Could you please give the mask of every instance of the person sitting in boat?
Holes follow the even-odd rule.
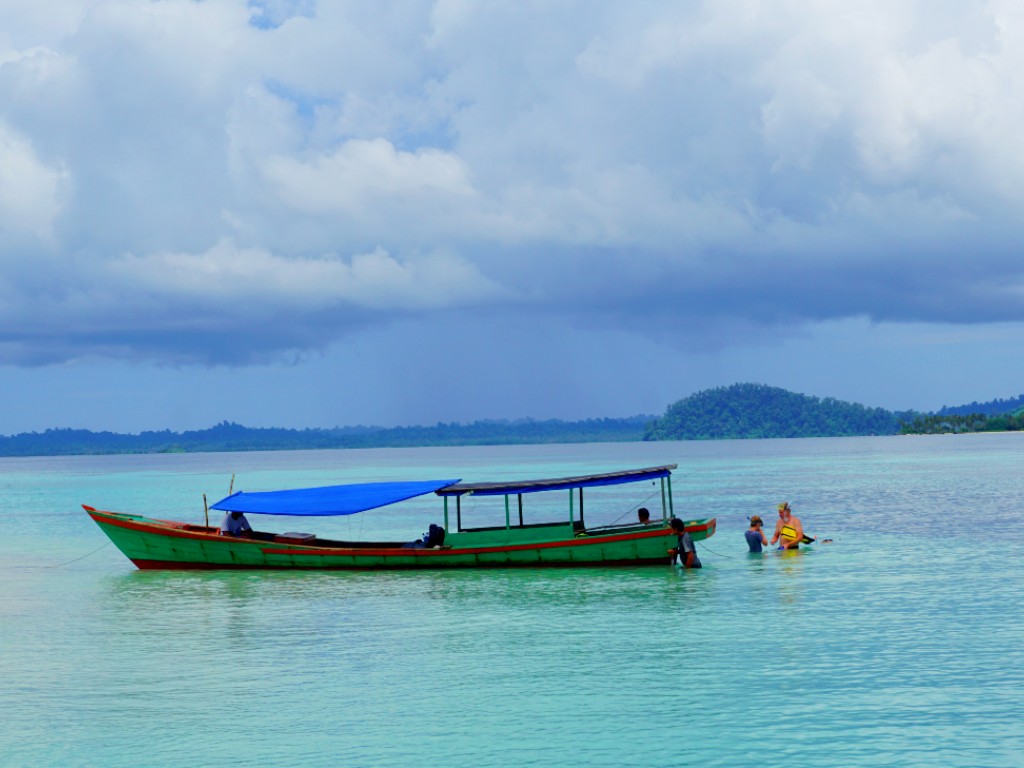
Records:
[[[759,516],[755,515],[749,518],[750,522],[750,527],[745,533],[745,538],[751,553],[758,553],[762,552],[762,545],[767,546],[768,541],[763,531],[763,521]]]
[[[801,521],[793,514],[788,501],[778,504],[778,511],[779,519],[770,543],[774,545],[778,541],[781,549],[797,549],[804,536]]]
[[[422,538],[404,545],[403,548],[423,549],[442,548],[445,536],[445,528],[435,524],[430,524],[428,531],[424,533]]]
[[[671,528],[678,536],[677,544],[677,548],[667,550],[674,560],[678,556],[684,568],[702,568],[702,565],[697,556],[694,544],[690,535],[686,530],[683,521],[678,518],[672,518],[669,524]]]
[[[638,519],[640,524],[646,526],[650,524],[650,514],[647,508],[642,507],[637,510]]]
[[[223,518],[220,529],[220,534],[225,536],[244,537],[251,537],[253,534],[252,528],[242,512],[227,512]]]

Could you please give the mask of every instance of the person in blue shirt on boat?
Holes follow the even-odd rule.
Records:
[[[758,553],[762,552],[762,546],[768,546],[768,540],[763,531],[763,521],[759,516],[755,515],[749,518],[750,522],[750,527],[745,533],[745,538],[751,553]]]
[[[253,533],[250,525],[242,512],[227,512],[224,517],[221,524],[220,531],[220,535],[239,537],[251,537]]]
[[[674,563],[677,556],[684,568],[702,568],[702,565],[697,556],[694,544],[690,535],[685,529],[685,525],[681,519],[677,518],[672,518],[669,523],[670,527],[678,536],[677,544],[677,548],[668,550]]]

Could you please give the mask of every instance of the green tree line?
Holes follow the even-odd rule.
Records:
[[[1001,414],[992,416],[981,413],[964,414],[922,414],[911,420],[901,424],[900,434],[953,434],[973,432],[1019,431],[1024,429],[1024,415],[1020,411],[1013,413]]]
[[[555,420],[477,421],[469,424],[439,423],[435,425],[391,428],[361,426],[321,429],[251,428],[225,421],[209,429],[178,433],[167,430],[127,434],[67,429],[55,429],[0,437],[0,456],[65,455],[204,452],[434,446],[639,441],[651,416],[570,421]]]

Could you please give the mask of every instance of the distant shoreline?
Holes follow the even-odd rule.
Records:
[[[481,420],[466,424],[442,422],[432,426],[394,427],[358,426],[321,429],[249,428],[226,420],[206,430],[175,432],[168,430],[128,434],[59,428],[0,437],[0,457],[148,454],[497,445],[692,440],[874,436],[905,434],[957,434],[979,432],[1009,432],[1024,429],[1024,397],[943,409],[939,413],[895,412],[827,398],[812,397],[761,384],[737,384],[699,392],[669,405],[663,416],[640,415],[623,418],[596,418],[574,421],[554,419]]]
[[[352,427],[325,429],[252,428],[229,422],[223,422],[209,429],[178,433],[169,431],[145,432],[135,435],[85,430],[57,429],[0,437],[1,457],[233,452],[259,451],[461,446],[609,442],[638,442],[644,439],[645,430],[654,417],[636,416],[622,419],[594,419],[572,422],[556,420],[540,421],[481,421],[468,424],[440,424],[430,427]]]

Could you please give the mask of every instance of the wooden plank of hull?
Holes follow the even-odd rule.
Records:
[[[211,529],[114,513],[108,513],[86,508],[90,515],[118,548],[140,569],[350,569],[354,570],[513,567],[561,567],[662,564],[667,563],[667,549],[674,545],[674,534],[667,528],[521,544],[440,549],[373,548],[331,548],[219,536]],[[696,541],[714,534],[714,518],[687,526]]]

